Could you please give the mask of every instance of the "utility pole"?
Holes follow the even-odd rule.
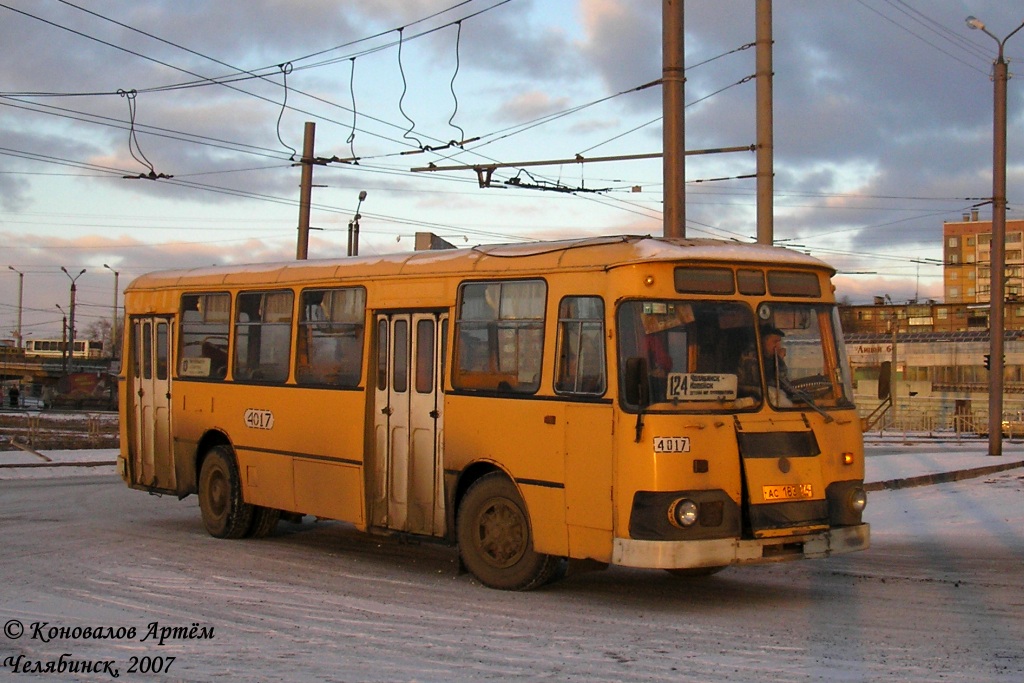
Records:
[[[685,167],[684,70],[684,0],[663,0],[663,66],[662,79],[663,101],[663,182],[664,186],[663,235],[667,237],[685,237]]]
[[[7,266],[10,270],[18,274],[19,278],[18,297],[17,330],[16,328],[15,336],[17,341],[17,348],[22,348],[23,344],[22,322],[23,302],[23,285],[24,273],[16,269],[12,266]]]
[[[310,219],[312,180],[314,159],[315,122],[306,122],[304,126],[304,134],[303,155],[301,161],[302,168],[301,177],[298,234],[296,258],[300,260],[306,260],[308,253],[308,242],[310,226]]]
[[[772,245],[774,237],[774,212],[773,195],[774,191],[773,140],[773,37],[771,0],[756,0],[756,24],[755,39],[756,47],[757,171],[757,243]]]
[[[1001,40],[987,29],[984,23],[970,15],[966,20],[968,27],[982,31],[997,42],[998,48],[997,58],[994,63],[993,169],[992,222],[990,302],[990,372],[989,395],[989,456],[1002,456],[1002,420],[1004,373],[1005,244],[1007,121],[1007,100],[1008,64],[1004,57],[1004,45],[1010,38],[1024,27],[1024,22]]]
[[[68,369],[68,345],[67,341],[68,333],[68,319],[67,315],[60,304],[55,304],[58,309],[62,314],[62,340],[61,344],[62,354],[62,375],[66,377]]]
[[[75,313],[76,307],[77,279],[87,271],[83,268],[77,275],[72,276],[68,270],[62,266],[61,270],[68,276],[71,281],[70,292],[70,302],[68,332],[68,338],[66,349],[66,354],[73,366],[73,356],[75,336]]]
[[[110,267],[108,264],[103,264],[104,268],[110,270],[114,275],[114,285],[112,311],[111,339],[110,356],[113,359],[117,357],[117,350],[118,330],[117,321],[118,303],[119,281],[119,272]]]

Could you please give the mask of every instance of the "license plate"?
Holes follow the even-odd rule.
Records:
[[[813,497],[813,488],[811,484],[808,483],[804,484],[782,485],[762,486],[762,495],[765,502],[799,499],[808,499]]]

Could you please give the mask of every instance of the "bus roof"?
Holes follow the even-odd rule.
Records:
[[[334,278],[458,274],[503,275],[562,270],[610,269],[644,262],[673,261],[690,263],[773,264],[824,270],[833,276],[835,269],[817,258],[781,247],[712,239],[665,238],[648,236],[622,235],[565,240],[476,246],[468,249],[420,251],[380,255],[219,266],[153,272],[136,278],[125,290],[171,288],[183,285],[223,286],[261,284],[284,284]]]

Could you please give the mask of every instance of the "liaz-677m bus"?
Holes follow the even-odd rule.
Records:
[[[623,236],[390,255],[160,272],[138,277],[125,292],[126,350],[120,381],[121,429],[120,473],[131,488],[182,496],[197,493],[204,527],[217,538],[259,537],[271,532],[279,520],[311,515],[348,522],[361,530],[433,537],[457,545],[462,563],[483,585],[504,589],[533,589],[572,567],[617,565],[663,569],[681,575],[709,573],[734,565],[823,557],[868,548],[863,446],[828,265],[811,257],[780,248],[715,241]]]

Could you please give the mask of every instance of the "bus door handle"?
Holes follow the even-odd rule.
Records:
[[[145,394],[144,390],[140,388],[138,391],[138,395],[140,398],[144,396]]]
[[[385,415],[390,416],[393,414],[393,409],[389,406],[387,406],[381,409],[381,413]]]
[[[437,420],[440,416],[440,412],[436,409],[429,412],[429,416],[434,419]]]

